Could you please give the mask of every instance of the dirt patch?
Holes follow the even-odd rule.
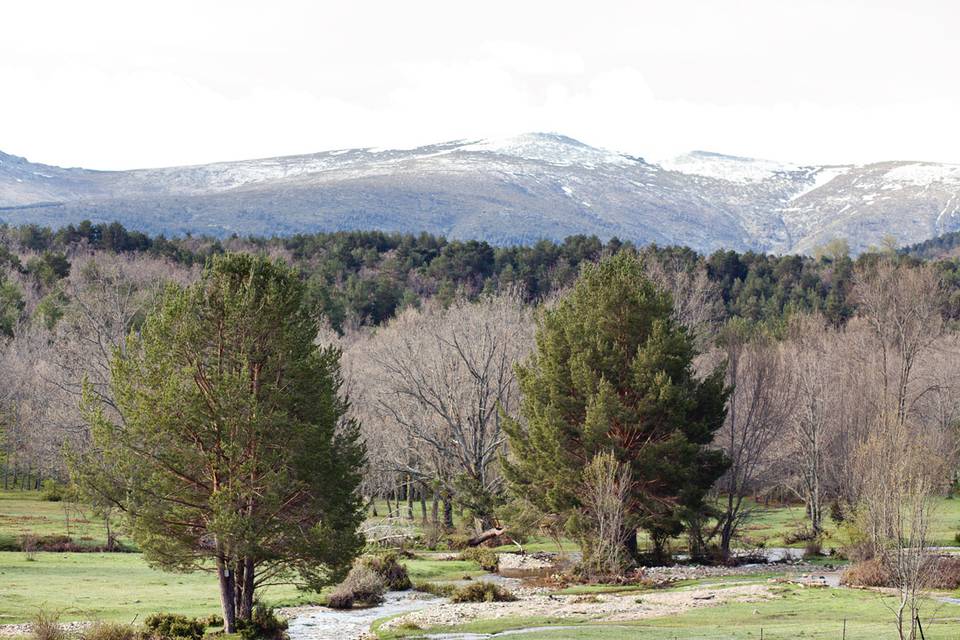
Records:
[[[667,592],[645,592],[620,595],[599,594],[594,597],[552,595],[521,590],[516,593],[519,597],[517,602],[493,603],[440,604],[389,620],[380,628],[387,629],[413,624],[421,628],[458,625],[481,619],[495,619],[509,617],[528,617],[545,616],[582,621],[594,620],[607,622],[628,621],[681,614],[692,609],[719,605],[730,602],[751,602],[769,599],[774,596],[767,585],[751,584],[709,589],[695,589]]]

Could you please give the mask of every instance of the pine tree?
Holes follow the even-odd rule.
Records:
[[[672,304],[669,294],[659,291],[645,278],[640,260],[632,253],[622,252],[595,265],[587,265],[572,290],[553,307],[543,313],[538,327],[536,352],[528,362],[516,368],[523,399],[520,418],[506,423],[511,453],[503,469],[513,491],[547,513],[564,515],[575,529],[583,470],[596,454],[612,451],[618,460],[630,466],[632,476],[629,509],[635,523],[650,533],[659,551],[666,539],[682,532],[684,517],[701,510],[706,492],[727,467],[722,454],[708,448],[714,433],[724,422],[726,397],[722,367],[700,381],[695,375],[692,362],[696,352],[690,335],[671,318]],[[627,545],[636,553],[636,535],[629,535]]]
[[[227,632],[233,632],[236,620],[250,619],[256,589],[271,582],[289,581],[298,574],[302,583],[315,588],[340,574],[360,549],[363,538],[356,532],[363,517],[358,490],[364,453],[355,423],[344,418],[348,404],[340,394],[339,351],[315,347],[316,325],[302,305],[304,288],[295,272],[279,263],[248,255],[234,254],[212,258],[200,281],[184,290],[171,285],[144,324],[111,359],[111,380],[117,411],[86,398],[85,411],[92,427],[92,449],[72,459],[73,474],[80,487],[99,504],[112,504],[123,513],[127,530],[153,566],[176,571],[217,570]]]

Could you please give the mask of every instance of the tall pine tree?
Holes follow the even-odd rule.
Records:
[[[340,393],[339,352],[315,346],[316,325],[303,306],[303,286],[295,272],[279,263],[240,253],[213,258],[199,282],[185,289],[170,285],[156,309],[111,360],[111,383],[117,411],[86,399],[93,440],[91,449],[71,462],[77,484],[98,504],[113,505],[123,513],[127,529],[152,565],[175,571],[212,570],[218,574],[226,631],[235,631],[235,620],[250,620],[256,589],[272,582],[292,581],[298,573],[302,582],[315,588],[346,568],[363,543],[357,531],[363,516],[358,490],[363,454],[356,424],[344,418],[348,405]]]
[[[510,457],[504,461],[504,471],[513,491],[532,502],[542,512],[566,516],[574,524],[581,505],[578,494],[583,485],[581,474],[597,453],[611,452],[630,467],[632,478],[628,506],[632,521],[650,533],[659,551],[666,539],[682,532],[685,516],[702,511],[705,494],[727,466],[722,454],[707,447],[724,420],[727,394],[722,368],[699,380],[692,367],[695,349],[686,329],[673,320],[670,294],[657,290],[645,276],[639,257],[624,251],[595,265],[587,265],[572,290],[540,318],[534,356],[516,369],[522,394],[521,416],[504,426],[510,441]],[[636,555],[636,535],[627,536],[629,551]]]

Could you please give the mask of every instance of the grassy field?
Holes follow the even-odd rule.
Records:
[[[7,549],[16,544],[21,536],[29,534],[37,536],[68,535],[78,544],[92,547],[105,545],[106,541],[106,532],[103,520],[97,517],[81,506],[58,502],[41,501],[39,492],[0,491],[0,549]]]
[[[0,552],[0,624],[28,621],[39,608],[61,611],[65,621],[96,618],[127,621],[157,611],[174,611],[191,615],[205,615],[219,610],[215,579],[209,574],[169,574],[150,569],[138,553],[37,553],[32,561],[23,552]],[[42,502],[37,493],[0,492],[0,548],[15,544],[22,535],[68,535],[67,522],[62,503]],[[751,544],[762,542],[769,547],[783,545],[784,536],[804,525],[802,508],[789,507],[760,511],[750,525]],[[482,573],[477,565],[471,562],[436,560],[426,553],[424,558],[408,561],[408,567],[413,581],[434,581],[455,580]],[[79,517],[75,510],[70,511],[69,536],[82,545],[96,546],[105,544],[105,531],[102,521],[88,512]],[[960,500],[943,499],[939,506],[934,544],[946,546],[955,544],[954,535],[960,528]],[[264,599],[275,606],[317,601],[317,594],[304,594],[289,586],[272,588],[264,592]],[[556,550],[556,543],[538,537],[525,546],[529,550]],[[612,630],[583,629],[584,637],[611,637]],[[839,546],[843,543],[842,533],[831,529],[826,546]],[[790,598],[805,616],[806,596],[801,593]],[[692,633],[702,625],[717,624],[698,621],[695,616],[688,621]],[[858,598],[863,595],[844,592],[841,598]],[[564,549],[576,548],[568,541],[564,541]]]
[[[64,621],[97,619],[127,621],[153,612],[168,611],[197,616],[220,612],[216,578],[211,573],[172,574],[150,569],[139,553],[37,553],[32,561],[22,552],[0,552],[0,624],[27,622],[40,608],[61,612]],[[483,574],[474,562],[415,559],[406,562],[412,580],[445,581]],[[261,597],[265,602],[277,606],[318,602],[319,595],[301,592],[289,585],[264,588]]]
[[[605,624],[596,620],[585,619],[577,621],[553,618],[504,618],[480,621],[456,627],[384,632],[379,634],[384,640],[420,636],[426,633],[456,632],[461,633],[496,633],[508,630],[554,626],[558,628],[520,634],[524,640],[558,640],[562,639],[603,640],[630,639],[651,640],[758,640],[762,637],[769,640],[820,639],[827,640],[842,639],[846,620],[846,639],[851,640],[870,640],[895,637],[889,604],[872,591],[779,587],[777,599],[760,602],[727,604],[722,606],[701,608],[678,615],[628,623]],[[921,617],[927,640],[956,640],[960,631],[960,606],[930,602]]]

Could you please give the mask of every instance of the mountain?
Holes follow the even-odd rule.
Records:
[[[863,165],[803,166],[698,151],[658,162],[592,147],[562,135],[538,133],[496,140],[457,141],[404,150],[348,149],[305,155],[180,167],[123,171],[98,171],[52,167],[0,152],[0,220],[13,224],[32,223],[57,226],[84,220],[121,222],[129,228],[162,234],[276,235],[325,230],[370,229],[411,232],[426,231],[454,238],[482,239],[499,244],[526,243],[542,238],[558,239],[579,233],[663,244],[683,244],[704,252],[722,248],[776,252],[806,252],[835,237],[846,237],[856,252],[876,244],[888,234],[906,245],[960,229],[960,166],[920,162],[885,162]]]

